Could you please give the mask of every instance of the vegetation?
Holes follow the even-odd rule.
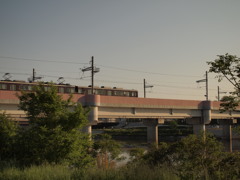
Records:
[[[94,147],[96,154],[97,160],[97,164],[99,168],[107,169],[110,167],[114,167],[115,165],[115,161],[113,161],[118,159],[121,152],[120,149],[120,144],[113,140],[112,139],[110,135],[106,134],[103,134],[99,137],[101,138],[94,143]]]
[[[240,58],[237,58],[239,57],[232,55],[227,54],[223,55],[218,55],[218,59],[217,59],[213,61],[207,62],[210,67],[209,72],[216,73],[217,75],[216,77],[218,78],[219,82],[225,79],[232,84],[235,90],[233,92],[232,91],[230,96],[225,96],[220,100],[222,101],[221,108],[222,111],[228,110],[230,112],[234,111],[239,104],[240,100],[239,98],[240,92]]]
[[[32,92],[23,92],[19,95],[20,103],[19,108],[25,111],[29,120],[30,126],[26,128],[18,128],[6,115],[2,114],[0,117],[0,126],[1,130],[0,134],[1,142],[1,160],[9,160],[16,161],[21,166],[41,165],[46,163],[53,164],[57,164],[61,163],[75,166],[85,168],[93,162],[93,159],[89,151],[91,144],[90,140],[86,135],[81,132],[82,127],[87,124],[87,114],[89,110],[84,108],[79,104],[75,104],[71,101],[71,97],[64,101],[61,96],[57,94],[56,88],[52,86],[47,88],[41,84],[35,87]]]
[[[9,116],[8,117],[5,113],[1,113],[3,114],[0,114],[0,161],[8,161],[12,159],[13,156],[14,158],[14,152],[13,145],[15,142],[17,131],[17,126],[15,122],[11,120]]]
[[[133,149],[131,152],[133,158],[127,165],[117,168],[98,168],[96,165],[86,169],[67,166],[63,164],[45,164],[36,166],[26,167],[23,169],[9,166],[0,170],[0,179],[45,179],[79,179],[88,180],[93,179],[100,180],[108,179],[121,180],[130,179],[128,180],[157,179],[169,180],[180,179],[217,179],[221,180],[230,179],[239,179],[240,177],[239,167],[240,163],[240,153],[235,153],[223,152],[221,144],[216,139],[209,134],[205,138],[201,136],[192,135],[185,138],[178,142],[169,144],[164,143],[160,144],[159,148],[151,149],[145,154],[142,149]],[[103,147],[108,147],[109,143],[108,145],[103,145]]]
[[[85,170],[77,169],[69,169],[68,167],[61,165],[46,165],[42,166],[34,166],[27,168],[23,170],[15,168],[7,168],[0,172],[0,180],[27,180],[25,179],[33,180],[31,179],[38,180],[94,180],[144,180],[148,179],[155,180],[176,180],[180,179],[176,175],[172,174],[169,169],[163,169],[160,167],[149,168],[151,167],[144,165],[137,167],[124,167],[116,169],[103,169],[93,168]]]
[[[108,179],[124,180],[161,179],[165,180],[184,179],[240,179],[240,154],[237,152],[232,153],[224,152],[221,144],[211,134],[201,135],[190,135],[177,142],[171,143],[160,143],[157,149],[154,145],[149,151],[139,148],[131,149],[129,153],[131,157],[129,163],[122,167],[115,168],[114,163],[119,158],[120,150],[120,144],[113,140],[110,135],[121,135],[126,134],[129,136],[142,135],[146,136],[146,130],[141,128],[130,130],[106,130],[107,134],[100,135],[95,142],[91,142],[86,134],[81,132],[82,127],[87,124],[87,115],[90,109],[84,108],[79,104],[76,104],[71,101],[71,96],[68,100],[63,100],[54,87],[46,88],[40,84],[30,93],[23,92],[19,95],[20,103],[19,108],[26,111],[30,124],[28,128],[21,128],[15,123],[4,113],[0,114],[0,179],[34,179],[38,180],[53,179],[77,179],[88,180],[92,179],[101,180]],[[175,122],[171,122],[165,131],[159,127],[159,134],[164,135],[171,134],[175,136],[185,135],[190,133],[189,129],[180,128]],[[210,71],[214,72],[223,71],[226,77],[232,75],[224,68],[217,70],[217,66],[222,63],[231,62],[238,63],[239,59],[226,54],[212,64]],[[226,106],[233,104],[238,96],[238,87],[232,95],[233,101],[225,101],[224,110],[234,110],[235,106]],[[238,84],[238,75],[235,80],[233,77],[228,79]],[[236,76],[237,70],[238,64],[235,64],[233,69]]]

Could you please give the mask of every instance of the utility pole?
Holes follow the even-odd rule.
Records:
[[[208,101],[208,73],[206,70],[205,79],[198,80],[195,82],[199,83],[202,82],[206,82],[206,92],[205,96],[207,101]]]
[[[206,70],[206,99],[208,102],[208,72]]]
[[[36,76],[36,72],[34,68],[33,67],[33,72],[32,77],[28,78],[29,82],[35,82],[35,80],[38,80],[43,78],[39,76]]]
[[[154,86],[152,85],[146,85],[146,81],[145,78],[143,82],[144,84],[144,98],[146,98],[146,88],[152,88]]]
[[[83,72],[87,71],[91,71],[91,94],[94,94],[94,73],[96,73],[100,71],[100,69],[95,67],[94,66],[94,56],[92,56],[91,59],[91,66],[89,67],[83,68],[82,71]]]
[[[220,87],[218,85],[218,101],[220,101],[220,94],[226,94],[228,92],[222,91],[220,91]]]
[[[146,98],[146,82],[144,78],[144,98]]]
[[[94,58],[92,55],[91,66],[91,94],[94,94]]]
[[[36,81],[35,80],[35,77],[36,73],[34,67],[33,69],[33,75],[32,82]]]

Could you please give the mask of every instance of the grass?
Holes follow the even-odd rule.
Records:
[[[147,166],[136,167],[132,166],[115,169],[106,170],[94,168],[88,169],[84,171],[80,169],[72,169],[62,165],[48,165],[44,166],[33,166],[22,170],[14,167],[10,168],[3,169],[0,173],[0,179],[3,180],[61,180],[144,180],[148,179],[155,180],[174,180],[179,178],[173,174],[173,173],[166,169],[160,168],[159,167],[151,168]]]
[[[0,179],[3,180],[48,180],[70,180],[71,178],[72,172],[67,167],[60,165],[46,165],[44,166],[33,166],[28,168],[22,169],[17,168],[15,167],[11,167],[4,169],[0,172]]]

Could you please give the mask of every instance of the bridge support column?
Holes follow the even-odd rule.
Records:
[[[201,117],[193,117],[195,118],[188,119],[187,118],[186,123],[192,125],[193,127],[193,133],[196,135],[200,135],[201,133],[205,133],[205,125],[206,124],[202,123]]]
[[[200,135],[201,133],[205,133],[205,124],[197,124],[193,125],[193,133],[197,135]]]
[[[95,106],[90,108],[92,109],[90,112],[88,116],[89,123],[83,128],[83,132],[89,134],[90,139],[92,139],[92,125],[96,125],[98,120],[98,108],[99,107]]]
[[[186,120],[187,124],[193,125],[193,133],[197,135],[201,134],[202,133],[203,133],[205,137],[205,124],[209,124],[211,121],[211,110],[212,102],[210,101],[203,101],[202,104],[201,116],[199,117],[193,117],[189,119]]]
[[[92,126],[90,125],[86,125],[88,126],[83,127],[83,132],[89,134],[91,138],[92,130]]]
[[[226,146],[226,150],[229,150],[227,151],[232,152],[232,124],[236,123],[237,122],[236,119],[226,119],[224,120],[219,120],[219,123],[222,127],[222,138],[223,142]]]
[[[85,97],[84,95],[83,106],[90,107],[91,109],[91,110],[88,116],[88,121],[89,121],[86,127],[83,128],[83,132],[88,133],[91,140],[92,132],[92,125],[93,125],[97,124],[98,120],[98,107],[100,104],[100,96],[98,95],[86,95]]]
[[[156,144],[157,147],[158,143],[158,124],[163,124],[164,122],[164,120],[162,119],[145,119],[144,121],[143,119],[143,123],[146,127],[147,125],[147,142],[151,144]]]

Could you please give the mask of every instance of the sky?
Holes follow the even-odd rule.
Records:
[[[58,82],[58,77],[64,77],[65,82],[73,85],[86,86],[91,84],[90,72],[82,72],[82,69],[90,66],[91,57],[94,56],[94,65],[101,69],[94,77],[94,85],[99,86],[116,87],[139,90],[139,96],[143,98],[143,79],[146,79],[147,85],[153,85],[152,89],[147,87],[147,98],[205,100],[205,83],[196,83],[196,81],[205,78],[205,72],[210,69],[206,62],[216,60],[218,55],[222,55],[228,53],[240,57],[240,50],[239,46],[240,38],[240,0],[203,0],[199,1],[187,0],[57,0],[0,0],[0,79],[4,79],[4,73],[11,73],[11,80],[26,80],[32,76],[33,67],[37,76],[41,76],[43,81],[49,81]],[[232,90],[231,84],[226,81],[219,83],[215,78],[216,74],[208,74],[209,82],[209,100],[216,100],[218,85],[221,92],[228,92]]]

